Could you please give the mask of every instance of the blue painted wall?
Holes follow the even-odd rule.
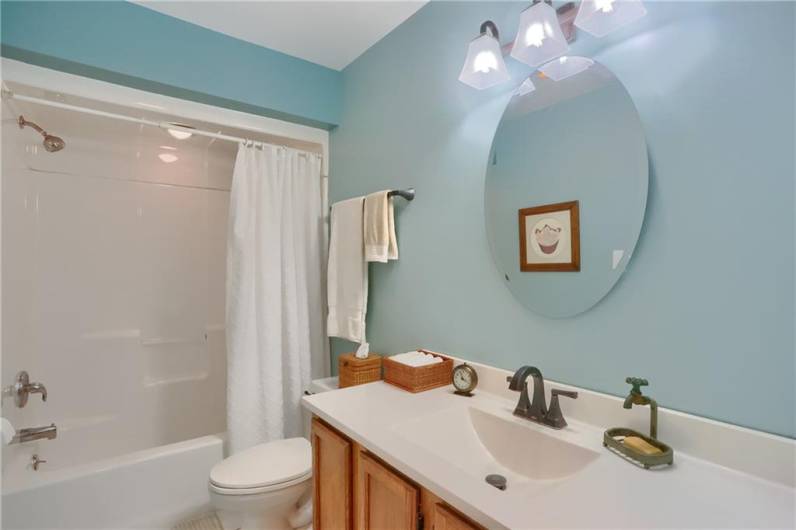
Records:
[[[168,95],[267,116],[328,128],[339,123],[342,74],[337,71],[218,33],[156,12],[138,5],[118,1],[86,2],[58,1],[4,1],[0,4],[2,56],[54,69]]]
[[[625,375],[647,376],[651,381],[650,393],[664,406],[794,437],[794,3],[646,3],[650,14],[633,26],[601,40],[581,34],[573,51],[592,56],[613,70],[634,98],[646,131],[651,163],[650,191],[645,224],[635,255],[619,284],[599,305],[574,319],[550,320],[526,311],[505,288],[490,256],[483,219],[484,173],[491,140],[512,86],[477,92],[456,81],[467,45],[484,19],[496,20],[507,42],[516,30],[517,14],[526,4],[440,2],[428,5],[344,70],[342,125],[332,133],[331,194],[334,200],[385,188],[417,186],[417,199],[398,213],[400,261],[372,266],[368,335],[374,351],[395,352],[423,346],[512,369],[527,363],[539,366],[549,378],[619,395],[626,392]],[[528,70],[511,60],[515,86]],[[335,340],[336,354],[349,345]]]

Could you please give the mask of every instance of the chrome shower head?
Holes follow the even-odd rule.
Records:
[[[56,152],[62,150],[65,146],[65,142],[62,138],[49,134],[34,122],[28,121],[22,116],[20,115],[18,122],[19,126],[21,129],[27,126],[32,128],[42,135],[44,148],[48,152]]]
[[[59,151],[65,147],[65,142],[62,138],[48,134],[44,136],[43,144],[46,151],[51,152],[55,152]]]

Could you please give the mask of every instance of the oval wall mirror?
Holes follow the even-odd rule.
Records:
[[[527,309],[552,318],[570,317],[587,310],[600,301],[618,281],[631,257],[643,223],[648,187],[648,156],[642,124],[632,100],[622,84],[607,68],[595,62],[584,71],[559,81],[534,73],[530,79],[535,88],[531,92],[518,91],[509,102],[494,137],[485,179],[485,211],[487,232],[494,260],[511,292]]]

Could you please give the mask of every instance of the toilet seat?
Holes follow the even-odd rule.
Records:
[[[286,488],[310,479],[312,464],[311,444],[305,438],[291,438],[266,443],[255,446],[229,457],[215,465],[210,472],[210,489],[218,494],[227,495],[248,495],[262,493]]]

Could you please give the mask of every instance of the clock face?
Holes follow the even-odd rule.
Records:
[[[477,376],[474,369],[465,363],[454,368],[452,382],[457,391],[467,393],[471,392],[477,384]]]

